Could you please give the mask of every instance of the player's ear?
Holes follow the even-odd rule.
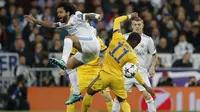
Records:
[[[68,10],[67,15],[68,16],[70,16],[70,12]]]
[[[142,19],[142,28],[144,28],[144,21]]]

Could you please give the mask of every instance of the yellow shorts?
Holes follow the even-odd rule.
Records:
[[[113,91],[115,95],[123,99],[126,99],[127,98],[127,94],[124,84],[124,77],[122,76],[114,76],[106,73],[102,71],[101,71],[99,75],[90,83],[90,87],[94,90],[96,91],[100,91],[108,87],[110,87]]]
[[[78,81],[80,92],[83,92],[87,90],[89,85],[97,76],[100,70],[101,69],[94,69],[94,68],[91,70],[77,69],[78,77]],[[105,92],[109,92],[109,88],[104,89],[103,91],[99,91],[102,93]],[[73,91],[72,87],[71,90],[72,91]]]

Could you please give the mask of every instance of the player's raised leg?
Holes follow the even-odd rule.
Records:
[[[84,97],[82,105],[82,112],[87,112],[88,108],[91,106],[92,100],[92,96],[98,92],[103,90],[104,89],[109,86],[110,80],[109,82],[108,77],[102,76],[101,75],[101,71],[100,73],[90,84],[87,90],[87,92]]]
[[[60,67],[61,69],[66,70],[64,69],[69,69],[74,68],[75,64],[74,61],[69,61],[69,57],[72,51],[73,46],[74,46],[78,49],[81,49],[81,46],[79,41],[76,36],[65,36],[63,49],[62,58],[62,59],[51,58],[50,61],[51,63],[56,65]],[[81,63],[76,62],[76,63],[81,65]]]

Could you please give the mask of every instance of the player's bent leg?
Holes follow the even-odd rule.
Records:
[[[56,65],[60,67],[60,68],[64,70],[67,69],[71,69],[67,66],[69,66],[68,64],[68,60],[73,47],[74,47],[80,51],[81,51],[81,46],[79,41],[77,37],[75,36],[65,36],[63,50],[62,59],[60,60],[61,59],[51,58],[50,61],[51,63]]]
[[[130,106],[126,100],[121,98],[117,96],[117,98],[122,108],[122,111],[125,112],[131,112]]]
[[[73,92],[71,96],[68,101],[65,102],[66,105],[72,104],[83,99],[83,98],[80,92],[78,84],[78,75],[76,70],[74,69],[70,70],[67,71],[67,72],[69,76],[70,81],[73,89]]]
[[[87,92],[84,98],[82,105],[82,112],[87,112],[87,111],[90,106],[92,102],[92,96],[103,89],[105,88],[102,88],[102,81],[101,83],[102,79],[101,80],[100,75],[98,75],[89,85],[88,90],[87,88]]]
[[[69,104],[71,105],[67,105],[66,112],[75,112],[75,104]],[[71,88],[70,91],[70,98],[73,92],[73,88]]]
[[[85,94],[82,104],[82,112],[87,112],[92,103],[92,96],[98,92],[99,91],[96,91],[89,87],[86,94]]]
[[[67,69],[73,69],[78,67],[84,64],[80,59],[77,59],[78,55],[77,57],[73,56],[69,58],[71,59],[68,60],[67,66]],[[76,55],[76,54],[75,53],[75,55]],[[80,55],[80,57],[81,57],[81,56]]]
[[[75,112],[75,104],[69,104],[71,105],[67,105],[67,108],[66,112]]]
[[[118,98],[115,98],[112,106],[112,112],[120,112],[120,104],[118,100],[116,99]]]
[[[62,69],[66,69],[67,67],[67,65],[68,59],[72,50],[73,44],[73,43],[72,39],[69,38],[65,38],[64,41],[63,52],[61,61],[60,59],[52,58],[50,60],[51,63],[58,66]]]
[[[67,71],[69,74],[69,78],[71,83],[74,90],[73,94],[72,95],[67,102],[64,103],[66,104],[72,104],[83,99],[82,94],[81,96],[80,91],[78,85],[78,75],[76,70],[74,69],[72,68],[74,68],[79,66],[83,64],[82,62],[78,60],[74,57],[72,55],[68,61],[68,67],[66,68],[71,69],[73,69],[74,70],[69,70],[71,71],[67,70]]]
[[[106,103],[108,112],[112,112],[112,105],[113,103],[112,98],[110,94],[109,90],[104,90],[106,91],[101,92],[101,96],[103,96]]]

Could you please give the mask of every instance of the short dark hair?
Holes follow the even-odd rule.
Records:
[[[75,13],[77,10],[76,6],[68,1],[66,0],[61,1],[58,5],[57,8],[63,7],[66,12],[70,12],[70,15],[75,14]]]
[[[133,48],[137,46],[140,42],[141,41],[141,37],[139,33],[133,32],[129,35],[129,36],[127,40],[127,42],[131,44],[132,43],[136,44],[135,45],[131,45]]]
[[[135,17],[133,18],[132,19],[132,20],[137,21],[143,21],[143,19],[139,17]]]

